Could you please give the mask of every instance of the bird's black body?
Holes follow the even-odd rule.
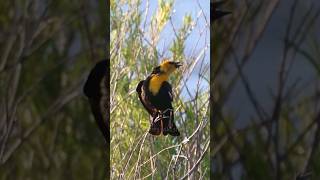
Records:
[[[172,88],[170,84],[166,81],[162,83],[158,93],[155,95],[152,94],[149,89],[151,77],[152,78],[162,73],[159,67],[156,67],[150,75],[144,80],[140,81],[136,89],[140,100],[144,107],[148,112],[152,118],[149,133],[153,135],[160,135],[162,131],[163,135],[169,134],[173,136],[179,136],[180,134],[174,122],[174,113],[172,105],[173,97]]]
[[[109,141],[110,138],[109,123],[107,116],[107,112],[109,109],[108,105],[108,101],[107,84],[109,83],[107,79],[107,69],[109,61],[105,59],[97,63],[93,69],[91,71],[88,77],[83,89],[84,93],[88,98],[90,103],[92,112],[97,123],[106,141]]]

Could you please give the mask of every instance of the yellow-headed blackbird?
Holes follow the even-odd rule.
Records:
[[[212,10],[213,8],[213,13],[211,13],[211,20],[215,21],[216,20],[228,14],[230,14],[230,12],[223,11],[216,9],[219,8],[222,4],[226,3],[224,1],[220,1],[218,2],[211,2],[210,5]]]
[[[107,68],[109,65],[109,60],[105,59],[97,63],[95,66],[91,71],[86,81],[83,89],[84,93],[88,98],[91,106],[91,110],[93,114],[97,124],[99,127],[103,135],[107,142],[108,142],[110,138],[109,123],[109,119],[107,116],[109,110],[108,87],[109,82],[107,74]]]
[[[165,60],[159,66],[155,67],[150,75],[144,80],[140,81],[136,89],[140,100],[144,107],[152,117],[149,133],[153,135],[160,135],[162,131],[163,135],[169,134],[173,136],[179,136],[180,134],[174,122],[174,110],[172,106],[173,96],[172,88],[168,81],[169,77],[175,70],[181,66],[181,62],[176,62]]]

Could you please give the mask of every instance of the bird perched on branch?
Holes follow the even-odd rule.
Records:
[[[151,117],[151,124],[150,128],[149,133],[153,135],[161,135],[161,131],[164,136],[165,135],[169,134],[173,136],[179,136],[180,134],[174,122],[174,110],[172,106],[173,96],[172,88],[168,81],[170,75],[177,69],[181,66],[181,62],[175,62],[165,59],[159,66],[155,67],[150,75],[144,80],[140,81],[136,89],[140,100],[146,110],[147,110]]]
[[[97,63],[93,69],[91,71],[86,81],[83,89],[84,93],[88,98],[90,103],[91,109],[97,124],[105,139],[107,143],[108,142],[110,138],[109,123],[109,118],[107,117],[109,109],[109,103],[108,92],[109,82],[107,74],[107,69],[109,65],[109,61],[105,59]]]
[[[217,2],[211,2],[210,5],[212,10],[213,8],[213,13],[211,13],[211,19],[214,21],[226,15],[230,14],[230,12],[218,10],[217,8],[219,8],[223,3],[224,5],[225,1],[221,1]]]

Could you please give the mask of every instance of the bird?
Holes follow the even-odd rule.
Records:
[[[109,142],[110,137],[109,124],[109,120],[108,113],[109,109],[108,86],[109,82],[107,74],[107,67],[108,69],[110,63],[108,59],[104,59],[100,61],[92,68],[86,81],[83,88],[83,91],[85,95],[88,99],[91,107],[91,110],[94,116],[96,122],[106,141],[107,142]]]
[[[212,10],[213,8],[213,13],[211,13],[211,18],[214,22],[215,21],[220,18],[231,13],[232,12],[218,10],[217,8],[219,8],[223,3],[224,5],[225,1],[221,1],[217,2],[212,2],[210,3],[211,7]]]
[[[168,80],[170,75],[183,65],[179,62],[170,61],[168,58],[165,58],[159,66],[155,67],[149,76],[145,80],[141,80],[136,87],[136,91],[138,95],[139,99],[144,107],[148,112],[151,118],[149,133],[156,136],[162,133],[165,137],[168,133],[172,136],[180,136],[180,132],[178,130],[174,122],[174,110],[172,105],[173,97],[172,87]]]

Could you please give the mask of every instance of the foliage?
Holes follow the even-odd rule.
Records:
[[[127,1],[111,1],[111,24],[110,28],[111,34],[110,52],[111,58],[111,90],[110,94],[111,112],[111,179],[139,179],[148,178],[162,179],[166,177],[170,179],[182,177],[189,172],[191,178],[208,177],[209,163],[207,154],[209,142],[208,89],[201,89],[196,85],[195,93],[190,91],[189,87],[185,83],[187,78],[194,74],[194,65],[201,64],[196,83],[199,85],[200,81],[205,81],[204,77],[208,74],[208,67],[203,60],[204,55],[196,51],[186,58],[185,52],[190,49],[185,49],[185,43],[189,35],[188,31],[193,31],[192,26],[199,28],[189,14],[185,15],[182,27],[178,28],[172,23],[175,1],[158,0],[158,6],[154,11],[149,5],[150,1],[129,0]],[[170,81],[174,88],[175,97],[173,106],[175,107],[175,121],[178,125],[178,129],[183,133],[177,138],[160,136],[154,137],[148,134],[149,126],[149,116],[139,101],[135,89],[140,80],[145,79],[152,70],[163,58],[159,48],[160,41],[167,36],[163,33],[166,28],[172,28],[177,31],[170,47],[163,50],[171,53],[175,60],[183,61],[184,65],[182,70],[174,74]],[[189,90],[190,99],[183,98],[181,94],[183,89]]]

